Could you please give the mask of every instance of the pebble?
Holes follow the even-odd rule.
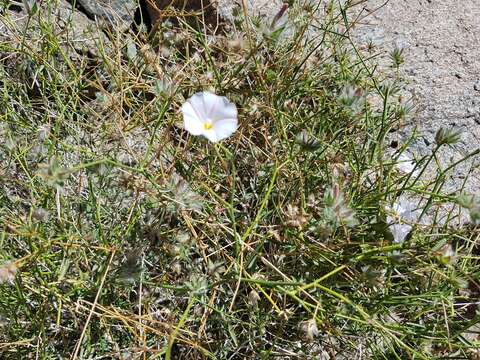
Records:
[[[479,91],[480,91],[480,80],[479,80],[474,84],[473,88],[474,86],[474,90]]]

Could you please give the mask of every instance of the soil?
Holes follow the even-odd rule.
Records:
[[[420,135],[409,149],[411,156],[417,158],[430,152],[433,146],[435,133],[440,128],[454,128],[462,131],[461,141],[450,148],[444,147],[439,156],[441,165],[445,166],[464,157],[480,148],[480,2],[476,0],[401,0],[389,1],[369,0],[363,6],[364,14],[369,14],[354,31],[354,36],[361,45],[372,41],[378,51],[386,58],[395,47],[402,48],[405,62],[401,67],[400,75],[406,82],[405,90],[411,97],[415,110],[405,125],[392,135],[392,139],[396,140],[400,143],[412,135],[415,128]],[[463,186],[466,192],[477,193],[480,187],[480,156],[476,155],[458,167],[446,185],[445,190],[455,191]]]

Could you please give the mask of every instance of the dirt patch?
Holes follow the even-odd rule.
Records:
[[[408,149],[412,156],[418,158],[431,151],[436,131],[440,128],[453,128],[463,131],[460,142],[449,148],[444,146],[439,157],[440,163],[445,167],[479,149],[480,141],[480,21],[480,3],[475,0],[466,0],[459,3],[454,0],[406,0],[386,1],[370,0],[364,7],[364,14],[369,13],[361,25],[355,29],[354,34],[361,46],[371,42],[386,60],[395,47],[403,49],[405,62],[400,68],[400,75],[406,82],[405,91],[411,97],[415,110],[406,123],[392,137],[401,142],[406,140],[416,128],[419,136]],[[480,184],[479,155],[458,166],[446,184],[446,189],[453,190],[463,187],[470,192],[477,192]]]

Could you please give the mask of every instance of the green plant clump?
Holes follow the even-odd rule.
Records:
[[[154,30],[93,30],[86,48],[79,46],[74,18],[51,16],[60,3],[45,0],[21,19],[2,1],[0,8],[0,47],[0,358],[5,359],[378,359],[477,358],[479,345],[478,205],[468,202],[474,223],[457,229],[448,225],[460,215],[457,206],[442,214],[442,205],[455,203],[458,193],[442,193],[442,185],[457,165],[437,164],[436,151],[457,141],[460,134],[442,129],[430,156],[416,160],[413,172],[403,173],[396,166],[408,143],[389,150],[387,137],[408,115],[408,106],[402,101],[400,77],[387,77],[377,71],[375,54],[356,47],[349,34],[355,24],[351,15],[359,10],[354,1],[294,2],[270,19],[256,18],[239,10],[233,23],[209,24],[202,13],[171,12]],[[190,135],[182,128],[181,105],[194,93],[206,90],[225,96],[238,107],[239,129],[229,138],[216,144]]]

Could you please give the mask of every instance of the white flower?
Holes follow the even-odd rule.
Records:
[[[195,94],[182,105],[181,110],[183,114],[184,126],[185,130],[195,136],[202,135],[212,142],[217,142],[230,136],[236,131],[238,123],[236,106],[225,97],[219,96],[207,91]]]
[[[387,210],[395,213],[391,216],[387,216],[387,222],[389,229],[393,236],[395,243],[402,243],[411,231],[413,228],[412,223],[418,222],[419,214],[418,208],[413,204],[407,200],[402,198],[393,204],[392,208],[388,207],[387,206]]]
[[[398,161],[396,165],[397,169],[404,173],[408,174],[413,173],[415,176],[416,171],[414,172],[416,165],[415,161],[408,157],[408,155],[402,154],[398,157],[397,161]]]

